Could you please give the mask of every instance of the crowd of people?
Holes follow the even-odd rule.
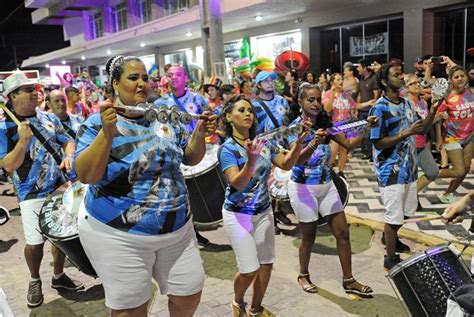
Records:
[[[415,74],[404,73],[402,61],[395,59],[384,65],[364,59],[355,64],[346,62],[341,73],[306,73],[300,79],[294,69],[279,75],[273,72],[255,71],[252,79],[236,79],[225,85],[216,75],[194,91],[189,88],[185,67],[167,64],[162,78],[150,78],[142,60],[132,56],[115,56],[107,62],[108,84],[102,88],[95,86],[86,72],[78,83],[70,73],[60,77],[62,86],[52,90],[30,82],[22,72],[16,72],[3,82],[10,113],[5,112],[0,123],[0,167],[9,175],[19,200],[26,243],[25,258],[31,275],[27,297],[27,306],[36,307],[43,303],[42,284],[39,273],[45,239],[38,225],[38,214],[48,195],[68,179],[88,184],[78,217],[79,238],[105,289],[106,303],[114,316],[143,316],[147,314],[152,278],[157,281],[162,293],[168,295],[170,316],[192,316],[198,306],[204,282],[204,272],[198,245],[210,243],[194,230],[188,192],[180,165],[197,165],[205,155],[207,144],[219,144],[218,161],[227,181],[222,209],[223,225],[235,254],[238,271],[234,279],[234,297],[231,303],[234,316],[274,316],[262,304],[275,259],[275,234],[279,233],[278,223],[291,223],[282,210],[282,198],[270,195],[273,175],[277,169],[292,171],[285,189],[302,234],[296,279],[304,292],[318,293],[308,269],[319,217],[327,221],[334,235],[342,273],[342,287],[348,293],[370,296],[372,288],[357,281],[352,274],[351,247],[343,203],[334,182],[335,177],[346,178],[344,171],[352,150],[359,147],[365,159],[373,162],[385,210],[383,243],[387,246],[383,266],[388,271],[402,261],[399,254],[410,250],[396,235],[406,219],[420,207],[417,194],[438,177],[451,180],[440,200],[446,204],[455,202],[454,194],[469,171],[473,154],[474,66],[465,69],[446,57],[422,56],[415,61]],[[194,114],[196,119],[187,124],[147,120],[142,114],[122,110],[143,103],[150,109],[168,109],[176,105],[180,111]],[[71,279],[63,272],[64,254],[53,247],[54,264],[53,287],[77,290],[84,287],[82,283]],[[367,120],[370,129],[334,134],[332,128],[354,120]],[[431,100],[431,87],[440,76],[448,79],[450,87],[444,99]],[[284,139],[264,137],[278,129],[302,127]],[[456,210],[466,209],[464,200],[445,214],[445,222],[454,220]],[[245,308],[244,295],[251,285],[253,290],[250,308]],[[282,91],[277,91],[275,80],[284,82]],[[439,154],[439,164],[432,154]]]

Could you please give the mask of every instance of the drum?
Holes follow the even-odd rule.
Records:
[[[331,171],[331,176],[334,183],[339,194],[341,201],[342,202],[344,207],[346,207],[348,203],[350,190],[349,189],[349,185],[346,180],[342,177],[338,176],[332,169]]]
[[[188,166],[182,165],[181,169],[184,176],[189,195],[191,209],[193,216],[193,223],[200,224],[212,225],[222,222],[222,207],[224,202],[226,182],[225,178],[221,170],[217,155],[219,146],[207,144],[205,156],[199,164],[195,166]]]
[[[460,253],[451,245],[442,245],[429,248],[425,251],[412,256],[400,263],[390,270],[388,277],[395,285],[399,292],[412,316],[445,316],[447,308],[447,300],[458,287],[464,284],[471,284],[473,282],[468,269],[456,253]]]
[[[283,170],[277,167],[273,170],[273,180],[270,186],[269,191],[271,197],[278,200],[285,201],[289,200],[288,191],[288,182],[291,177],[291,170],[289,171]]]
[[[70,261],[82,272],[93,277],[98,277],[85,253],[78,236],[77,215],[85,193],[86,187],[78,181],[67,187],[63,186],[58,189],[47,199],[43,205],[39,215],[39,226],[42,233],[49,241],[66,255]]]

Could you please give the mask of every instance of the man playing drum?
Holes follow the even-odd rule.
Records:
[[[34,84],[21,72],[16,72],[5,79],[3,84],[5,89],[4,95],[8,96],[9,102],[7,106],[21,122],[17,128],[13,119],[8,116],[6,120],[0,123],[0,166],[10,174],[17,193],[21,212],[26,244],[24,254],[31,276],[29,283],[27,298],[28,307],[38,307],[43,301],[42,286],[39,271],[43,256],[44,238],[39,228],[38,215],[48,194],[53,192],[59,177],[59,170],[63,169],[69,173],[71,169],[71,158],[75,149],[75,145],[72,139],[67,135],[58,119],[52,114],[36,111],[37,95]],[[71,280],[63,271],[65,256],[59,250],[52,246],[54,273],[52,281],[52,288],[59,289],[77,290],[84,287],[82,283]],[[47,140],[52,148],[57,151],[62,147],[65,154],[64,160],[58,165],[53,157],[32,131],[33,128]]]

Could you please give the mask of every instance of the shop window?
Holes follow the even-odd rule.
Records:
[[[189,49],[185,49],[187,50],[184,50],[167,54],[164,54],[164,63],[166,64],[170,64],[187,65],[192,63],[193,61],[193,51]]]
[[[252,52],[255,57],[265,57],[274,60],[281,52],[292,49],[295,51],[301,51],[301,33],[299,30],[298,32],[294,32],[282,34],[278,34],[251,38],[251,44]]]
[[[340,29],[338,28],[336,29],[326,30],[321,32],[321,70],[325,70],[331,72],[337,71],[341,69],[340,60],[340,49],[341,51],[340,42]]]
[[[350,26],[342,27],[342,63],[349,61],[355,63],[364,57],[363,25],[357,25],[355,26]]]
[[[403,51],[404,47],[403,42],[403,35],[404,31],[403,24],[403,19],[394,19],[388,21],[389,44],[388,47],[388,60],[393,58],[397,58],[403,60]]]
[[[474,63],[474,57],[467,53],[467,49],[474,47],[474,7],[449,11],[435,13],[435,32],[434,51],[435,55],[449,55],[455,62],[466,66],[471,63]]]

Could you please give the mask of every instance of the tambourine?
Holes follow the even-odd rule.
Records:
[[[449,93],[449,86],[450,86],[448,82],[445,78],[437,78],[431,89],[431,95],[434,102],[439,101],[445,98],[446,98]]]

